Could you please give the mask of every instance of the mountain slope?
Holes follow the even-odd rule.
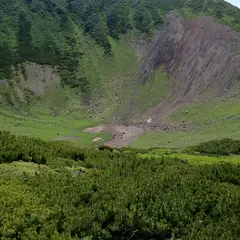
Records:
[[[141,1],[137,0],[133,1],[122,0],[114,1],[106,0],[96,1],[85,1],[67,0],[59,1],[55,0],[47,1],[27,0],[8,1],[3,0],[0,6],[0,21],[1,25],[0,30],[0,47],[2,54],[0,62],[1,75],[9,76],[11,65],[27,60],[36,62],[41,64],[60,65],[64,70],[70,73],[64,78],[71,78],[78,65],[78,58],[85,53],[78,47],[76,30],[76,26],[80,28],[99,44],[109,54],[111,51],[111,45],[108,38],[108,35],[116,38],[132,29],[138,29],[141,33],[150,34],[154,28],[164,23],[165,14],[172,10],[179,10],[192,17],[199,14],[204,15],[211,15],[215,17],[216,21],[226,24],[239,31],[240,27],[240,16],[239,9],[221,0],[215,1],[210,0],[204,1],[190,0],[192,1],[174,0],[170,1],[162,0],[157,0],[151,1],[147,0]],[[72,79],[66,82],[75,86],[81,79],[75,81]]]
[[[170,114],[192,102],[203,104],[205,100],[211,101],[217,97],[224,101],[230,98],[235,100],[239,98],[239,48],[240,10],[232,5],[221,0],[188,0],[152,0],[119,0],[115,1],[105,0],[96,1],[58,0],[25,0],[7,1],[0,2],[0,104],[6,111],[11,110],[38,116],[45,115],[52,117],[61,115],[71,117],[75,119],[94,118],[102,122],[135,124],[146,130],[160,130],[170,128],[169,123],[162,121]],[[120,141],[124,141],[123,137],[119,136]]]
[[[216,97],[229,97],[239,95],[240,69],[240,33],[232,31],[227,27],[214,23],[211,17],[200,17],[195,20],[184,22],[184,18],[175,16],[173,13],[167,16],[166,26],[158,35],[156,42],[152,44],[151,49],[145,59],[142,68],[141,75],[139,81],[144,84],[149,78],[150,73],[155,72],[161,65],[172,76],[176,79],[175,83],[170,90],[166,99],[163,104],[159,105],[152,113],[157,121],[165,112],[173,111],[177,108],[182,107],[190,102],[202,100],[210,100]]]

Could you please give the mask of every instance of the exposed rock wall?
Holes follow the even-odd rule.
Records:
[[[57,72],[57,68],[47,65],[40,65],[35,63],[29,62],[25,62],[16,66],[12,66],[12,75],[11,79],[6,79],[0,80],[0,95],[1,105],[6,106],[14,106],[20,108],[24,106],[21,104],[29,103],[31,100],[31,96],[46,96],[47,94],[57,92],[56,90],[60,88],[61,82],[61,77]]]
[[[139,81],[143,83],[149,80],[149,76],[157,70],[160,66],[164,66],[168,73],[176,78],[176,82],[169,92],[168,98],[165,102],[154,109],[152,113],[158,119],[165,113],[184,105],[190,101],[194,101],[200,98],[211,98],[225,94],[239,84],[240,80],[240,33],[232,31],[229,27],[214,23],[212,17],[198,17],[196,20],[186,21],[181,17],[176,16],[171,12],[167,17],[165,28],[159,33],[157,39],[150,46],[148,53],[145,57]]]
[[[57,74],[57,70],[51,66],[47,65],[41,65],[34,63],[27,62],[27,63],[22,64],[22,69],[23,69],[20,74],[20,72],[16,73],[16,77],[15,82],[19,82],[19,86],[24,89],[28,89],[36,95],[41,96],[45,95],[45,94],[48,89],[53,90],[60,85],[61,80],[59,74]]]

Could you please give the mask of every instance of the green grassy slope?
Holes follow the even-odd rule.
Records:
[[[146,153],[140,153],[139,152],[138,157],[146,159],[157,158],[161,159],[162,158],[167,157],[165,158],[180,159],[183,161],[185,161],[191,164],[211,164],[224,163],[240,164],[240,157],[239,155],[227,156],[217,156],[213,155],[211,156],[196,154],[186,153],[182,150],[164,149],[156,149],[154,150],[150,150]]]
[[[9,131],[14,134],[27,136],[32,137],[37,137],[46,140],[56,140],[69,141],[77,144],[80,146],[93,146],[97,144],[101,144],[103,141],[107,140],[111,137],[108,133],[90,134],[84,132],[84,128],[96,126],[101,123],[97,121],[92,119],[77,119],[71,116],[62,116],[56,117],[40,114],[42,115],[19,115],[13,112],[6,111],[0,110],[0,129],[2,130]],[[92,142],[92,140],[97,137],[103,138],[102,140],[97,142]]]
[[[105,79],[110,76],[123,78],[122,73],[127,70],[123,66],[129,68],[135,61],[126,57],[124,64],[121,60],[124,51],[118,51],[117,58],[120,58],[120,64],[116,58],[116,43],[113,42],[132,31],[137,31],[141,34],[143,38],[151,36],[154,29],[160,27],[164,22],[164,16],[171,10],[178,10],[187,9],[187,12],[196,15],[202,14],[211,15],[218,21],[229,25],[236,30],[239,29],[239,9],[234,7],[223,1],[214,1],[210,0],[204,1],[178,1],[172,0],[171,2],[164,0],[159,1],[155,0],[134,1],[130,3],[126,0],[116,1],[114,3],[104,0],[96,2],[88,1],[82,2],[62,0],[43,1],[39,2],[35,0],[31,1],[4,1],[0,4],[0,50],[1,54],[0,61],[0,79],[8,78],[12,77],[11,69],[12,65],[16,65],[25,61],[35,62],[41,64],[49,64],[55,66],[59,66],[58,70],[62,77],[62,82],[77,91],[87,102],[92,101],[96,104],[96,99],[109,94],[102,88],[110,82]],[[139,70],[135,66],[134,71]]]
[[[17,134],[40,137],[44,139],[55,139],[58,132],[66,137],[71,136],[84,139],[84,144],[80,139],[76,141],[84,145],[92,144],[91,139],[95,137],[81,132],[87,126],[128,119],[132,122],[137,122],[142,113],[162,102],[167,95],[169,89],[175,80],[169,77],[163,69],[159,69],[156,74],[154,80],[148,81],[146,85],[140,85],[136,83],[141,65],[142,46],[146,39],[150,40],[152,31],[163,24],[164,15],[171,10],[176,10],[180,15],[184,12],[187,17],[193,17],[202,14],[210,14],[219,22],[229,24],[234,30],[239,30],[239,10],[224,1],[174,1],[148,1],[115,1],[114,4],[104,0],[96,2],[90,1],[81,2],[64,0],[60,1],[53,0],[49,1],[4,1],[0,5],[0,78],[6,85],[0,85],[0,105],[4,114],[1,114],[1,129],[10,131]],[[150,133],[131,146],[137,147],[161,146],[174,147],[181,147],[204,140],[227,136],[235,138],[239,138],[238,123],[234,117],[225,121],[217,119],[237,114],[237,103],[230,106],[220,106],[207,124],[201,113],[205,108],[192,107],[187,118],[178,112],[166,121],[177,125],[184,121],[188,124],[196,126],[195,131],[188,132]],[[19,83],[10,81],[15,78],[11,69],[13,65],[24,73],[21,64],[26,61],[34,62],[58,67],[57,73],[61,76],[61,86],[54,90],[48,91],[41,97],[37,97],[27,90],[21,89],[26,101],[22,102],[17,95],[16,87],[22,88]],[[17,120],[8,120],[10,114],[16,118],[27,118],[16,127]],[[219,111],[220,107],[227,110],[226,116]],[[32,121],[32,115],[39,118],[36,122]],[[142,19],[136,16],[141,13],[143,14]],[[103,140],[110,136],[102,135]],[[57,123],[50,126],[51,121]],[[210,105],[207,110],[212,112]],[[94,122],[90,117],[94,117]]]
[[[239,98],[235,99],[230,99],[222,101],[217,99],[206,103],[192,104],[187,106],[183,109],[178,110],[162,121],[167,124],[168,124],[172,127],[172,131],[168,132],[156,132],[148,133],[130,146],[139,148],[160,147],[168,147],[179,148],[205,141],[224,138],[240,139],[240,123],[239,119],[240,115],[239,102]],[[181,127],[185,124],[185,130]],[[189,112],[186,114],[186,110]]]

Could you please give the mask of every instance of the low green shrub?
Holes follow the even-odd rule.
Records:
[[[137,150],[130,151],[101,151],[94,149],[82,149],[67,143],[46,142],[38,139],[11,135],[7,132],[0,132],[1,162],[9,162],[21,160],[27,161],[44,162],[50,166],[40,167],[37,171],[31,170],[31,174],[25,173],[20,178],[18,173],[11,177],[10,173],[0,175],[0,239],[95,239],[141,240],[150,239],[181,239],[188,240],[217,239],[221,240],[230,239],[238,239],[240,230],[240,179],[240,165],[225,164],[199,165],[194,165],[170,156],[164,156],[157,158],[144,159],[138,157]]]
[[[240,154],[240,140],[224,139],[220,140],[215,140],[207,142],[201,143],[193,147],[188,148],[188,151],[198,152],[202,154],[210,154],[225,155],[236,154]]]

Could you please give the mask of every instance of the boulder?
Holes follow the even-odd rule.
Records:
[[[0,86],[6,86],[6,82],[4,80],[0,80]]]

